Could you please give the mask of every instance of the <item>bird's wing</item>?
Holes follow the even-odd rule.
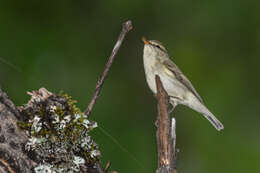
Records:
[[[193,86],[189,80],[181,71],[176,64],[174,64],[170,59],[166,59],[168,60],[163,61],[163,63],[167,69],[171,71],[176,77],[178,81],[179,81],[188,89],[196,96],[201,103],[203,103],[203,101]]]

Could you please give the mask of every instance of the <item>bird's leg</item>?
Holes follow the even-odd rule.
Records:
[[[172,101],[169,102],[171,103],[168,109],[168,114],[171,114],[173,111],[176,105],[177,105],[176,102]],[[176,99],[180,99],[177,97],[172,96],[168,97],[171,98],[171,97]],[[154,94],[154,97],[157,98],[157,94]],[[157,126],[157,122],[155,122],[156,127]]]
[[[170,104],[169,108],[168,109],[168,114],[171,114],[173,111],[175,107],[175,105]]]
[[[171,103],[168,109],[168,114],[171,114],[174,110],[177,105],[177,103],[174,99],[170,99],[170,103]],[[169,97],[171,98],[180,99],[177,97]]]

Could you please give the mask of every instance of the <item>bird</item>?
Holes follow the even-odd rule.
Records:
[[[202,99],[198,93],[195,89],[190,81],[182,72],[179,68],[170,58],[165,47],[164,47],[160,41],[154,40],[148,40],[144,37],[141,38],[144,43],[143,56],[143,60],[145,72],[146,80],[150,89],[151,89],[154,94],[158,93],[157,92],[155,77],[157,75],[160,77],[162,84],[166,91],[169,96],[169,101],[171,105],[175,108],[178,104],[184,105],[198,112],[204,116],[218,131],[223,130],[224,128],[223,124],[213,115],[205,105]]]

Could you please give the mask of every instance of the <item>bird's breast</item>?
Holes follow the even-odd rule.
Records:
[[[158,72],[156,69],[156,66],[158,66],[158,62],[156,61],[154,57],[149,56],[149,54],[144,54],[143,61],[144,59],[144,68],[145,72],[146,80],[148,84],[148,85],[154,94],[155,92],[156,94],[156,86],[155,79],[155,75],[159,73]]]
[[[187,93],[185,92],[187,91],[183,85],[178,81],[173,73],[167,69],[166,68],[163,64],[154,58],[155,57],[144,56],[144,66],[146,78],[148,85],[154,94],[158,93],[157,92],[157,89],[156,84],[155,77],[157,74],[160,78],[164,87],[170,97],[171,96],[177,97],[181,99],[184,99]]]

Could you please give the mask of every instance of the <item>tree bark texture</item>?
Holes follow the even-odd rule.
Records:
[[[4,93],[0,88],[0,123],[1,121],[0,128],[0,173],[30,173],[32,168],[36,164],[27,155],[24,150],[24,145],[27,139],[26,135],[22,131],[18,129],[17,124],[18,119],[21,119],[20,114],[17,108],[14,104],[9,98],[6,93]]]
[[[157,89],[158,109],[158,115],[156,124],[157,128],[157,135],[158,159],[158,168],[156,172],[159,173],[171,173],[176,172],[175,141],[176,141],[175,124],[175,119],[170,119],[168,111],[169,99],[169,97],[162,84],[159,76],[157,74],[155,78],[156,82]]]

